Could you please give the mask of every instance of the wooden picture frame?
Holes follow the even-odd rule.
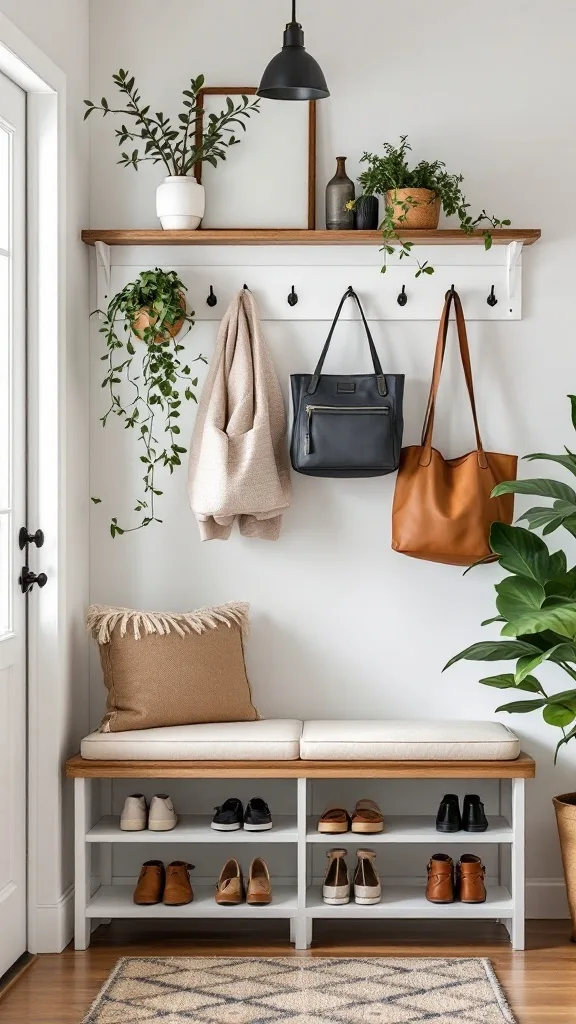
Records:
[[[290,115],[292,116],[295,108],[308,107],[307,126],[307,151],[306,166],[302,171],[307,177],[307,213],[301,224],[235,224],[217,225],[218,228],[243,229],[250,228],[277,228],[288,227],[315,230],[316,226],[316,146],[317,142],[316,127],[316,101],[305,101],[291,104],[275,103],[276,108],[291,107]],[[256,87],[227,87],[213,86],[202,89],[198,96],[198,102],[205,111],[206,97],[215,96],[254,96],[257,92]],[[196,133],[196,144],[201,145],[205,113],[197,122]],[[203,170],[202,162],[195,165],[195,174],[197,182],[202,184]],[[249,145],[250,133],[250,122],[247,122],[246,139],[242,138],[242,145]],[[265,100],[263,102],[271,105],[273,101]],[[208,230],[214,225],[206,224]],[[220,164],[219,170],[214,173],[221,173]]]

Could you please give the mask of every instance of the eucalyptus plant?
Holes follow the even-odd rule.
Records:
[[[576,625],[576,566],[568,568],[564,550],[550,551],[546,542],[532,530],[541,529],[544,537],[562,528],[576,538],[576,490],[563,482],[545,477],[500,483],[493,491],[493,497],[508,493],[536,495],[553,500],[551,506],[535,506],[524,513],[518,521],[527,521],[528,529],[496,523],[491,528],[490,545],[502,568],[510,574],[495,586],[497,614],[481,624],[500,623],[502,640],[486,641],[474,644],[452,658],[446,668],[461,660],[494,662],[512,661],[516,663],[513,672],[490,675],[479,680],[484,686],[530,693],[533,697],[502,704],[495,710],[513,713],[541,711],[545,722],[562,730],[563,734],[557,745],[556,756],[563,745],[576,738]],[[534,672],[548,663],[555,666],[569,677],[572,687],[550,695]],[[528,460],[547,460],[558,463],[576,477],[576,454],[566,447],[564,454],[554,455],[539,453],[526,456]],[[576,431],[576,396],[570,395],[573,427]]]
[[[102,386],[109,395],[109,407],[101,418],[104,428],[112,415],[123,419],[125,429],[136,430],[141,448],[140,460],[144,468],[141,494],[137,499],[134,511],[142,515],[139,524],[129,528],[119,525],[117,516],[111,519],[110,530],[112,537],[144,528],[153,522],[162,523],[156,514],[156,499],[164,493],[156,486],[157,468],[167,468],[171,475],[180,464],[187,449],[179,443],[180,427],[178,423],[182,401],[198,401],[194,392],[199,378],[192,378],[190,365],[180,357],[184,347],[180,331],[186,325],[188,332],[194,324],[194,312],[186,309],[185,286],[176,273],[156,268],[142,273],[112,298],[105,311],[95,311],[103,319],[99,331],[105,337],[107,352],[100,358],[107,364]],[[200,354],[195,360],[207,361]],[[91,497],[96,505],[101,498]]]
[[[151,113],[151,105],[143,103],[133,75],[127,70],[121,69],[111,77],[124,101],[124,106],[115,109],[104,96],[98,104],[86,99],[84,121],[95,111],[100,111],[105,118],[108,114],[121,115],[134,121],[133,129],[124,123],[114,132],[120,148],[135,141],[145,149],[122,150],[119,164],[137,169],[141,162],[163,163],[169,176],[184,176],[193,173],[195,165],[205,161],[217,168],[218,160],[226,160],[226,149],[239,144],[238,131],[246,132],[246,122],[252,114],[259,112],[259,100],[250,101],[244,94],[236,105],[230,97],[226,97],[226,108],[218,114],[210,114],[205,128],[200,132],[204,113],[200,100],[205,80],[203,74],[191,80],[189,88],[183,91],[183,109],[175,123],[162,112]]]
[[[501,220],[488,214],[484,208],[475,218],[469,213],[470,207],[462,190],[463,175],[449,173],[444,162],[437,160],[431,162],[423,160],[411,167],[409,161],[410,146],[407,136],[400,136],[400,146],[383,143],[384,156],[365,152],[360,162],[367,165],[358,178],[364,196],[379,195],[385,196],[386,192],[409,188],[420,188],[427,189],[434,193],[433,202],[438,198],[446,216],[457,216],[461,230],[468,235],[482,225],[487,225],[483,233],[485,249],[489,249],[493,243],[490,230],[510,225],[510,220]],[[383,220],[380,226],[384,240],[383,250],[391,256],[395,251],[392,240],[400,245],[399,255],[401,259],[411,255],[414,243],[401,239],[395,222],[404,223],[411,209],[419,205],[418,201],[408,196],[401,204],[386,206]],[[417,262],[416,276],[434,274],[434,269],[427,261]],[[384,265],[382,272],[387,271]],[[398,215],[398,205],[401,211]]]

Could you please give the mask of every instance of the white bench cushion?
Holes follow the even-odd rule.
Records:
[[[185,725],[112,733],[95,732],[83,739],[81,745],[81,757],[93,760],[292,760],[299,759],[299,746],[303,723],[298,720],[263,720],[250,722]]]
[[[387,721],[352,721],[305,721],[300,748],[301,759],[342,761],[357,760],[511,760],[517,758],[520,752],[519,739],[502,723],[478,721],[413,721],[409,720]]]

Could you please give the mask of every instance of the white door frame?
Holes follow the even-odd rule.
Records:
[[[27,92],[27,300],[28,406],[28,528],[43,528],[46,545],[32,557],[34,570],[47,572],[49,583],[42,592],[28,596],[29,635],[28,644],[28,949],[33,952],[51,950],[68,939],[63,912],[60,938],[54,936],[54,917],[43,913],[54,908],[54,892],[61,901],[62,832],[62,698],[68,674],[66,640],[66,439],[65,372],[66,332],[65,290],[66,216],[66,76],[48,57],[5,17],[0,14],[0,71]]]

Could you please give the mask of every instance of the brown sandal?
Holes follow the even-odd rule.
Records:
[[[337,807],[329,807],[321,816],[318,822],[317,831],[321,833],[336,834],[344,833],[349,831],[351,823],[351,817],[345,809]]]
[[[379,833],[384,831],[384,817],[377,803],[370,799],[362,799],[357,802],[355,810],[352,817],[351,828],[352,832],[368,834]]]

